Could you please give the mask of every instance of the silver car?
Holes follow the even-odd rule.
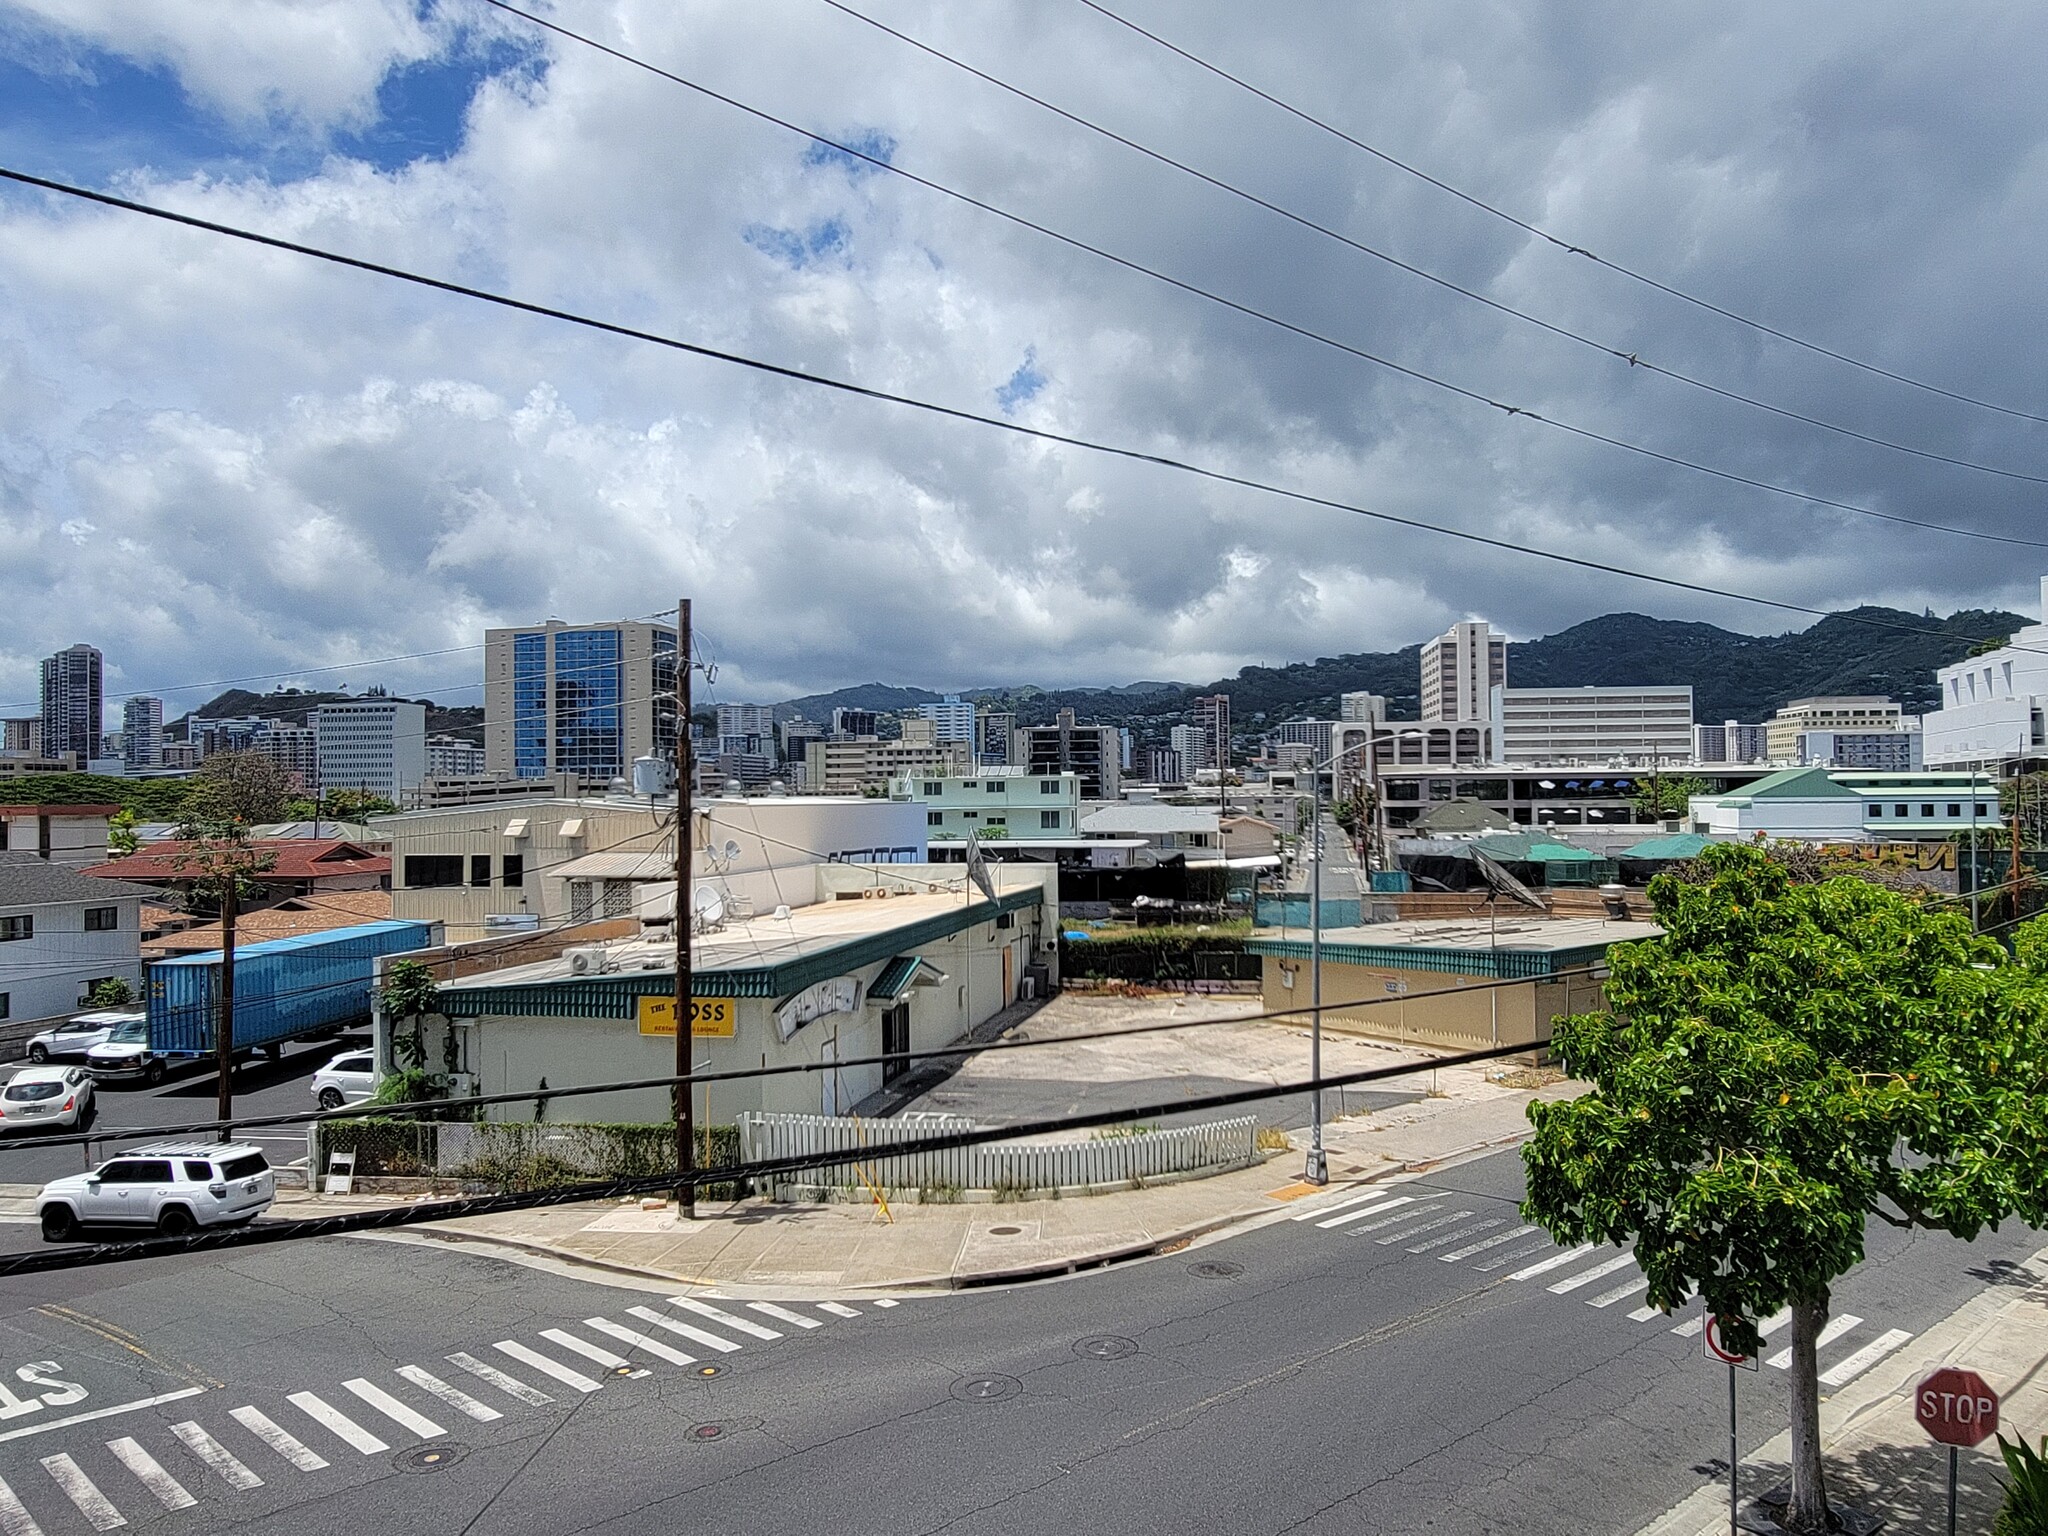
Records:
[[[106,1010],[81,1014],[31,1038],[26,1051],[29,1060],[38,1064],[53,1060],[82,1059],[96,1046],[105,1042],[115,1029],[123,1024],[145,1020],[146,1015],[141,1010]]]
[[[70,1129],[90,1129],[96,1114],[93,1078],[83,1066],[50,1064],[22,1067],[0,1090],[0,1134],[44,1127]]]

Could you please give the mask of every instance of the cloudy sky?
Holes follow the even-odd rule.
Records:
[[[478,703],[481,630],[494,623],[641,615],[693,594],[725,697],[772,697],[870,679],[943,685],[1204,680],[1245,664],[1407,644],[1468,613],[1530,637],[1618,608],[1780,631],[1802,618],[1560,566],[793,384],[14,187],[0,202],[0,715],[33,710],[36,657],[80,639],[106,650],[109,696],[150,688],[182,712],[219,680],[281,673],[316,687],[375,683]],[[0,164],[1025,424],[1126,444],[1403,515],[1812,607],[2006,605],[2032,613],[2048,550],[1902,527],[1673,467],[1462,399],[995,218],[474,0],[0,0]],[[1105,0],[1109,7],[1458,187],[1682,290],[1940,388],[2048,417],[2041,269],[2048,214],[2048,102],[2026,61],[2048,57],[2048,12],[2033,4],[1487,4],[1453,0],[1273,7]],[[1018,100],[817,0],[566,0],[547,15],[705,86],[1252,309],[1587,430],[1834,501],[2044,543],[2043,484],[1862,443],[1656,377],[1407,275]],[[1481,294],[1723,388],[1932,453],[2048,477],[2048,424],[1944,399],[1769,339],[1546,244],[1236,89],[1073,0],[961,6],[858,0],[857,8],[1053,103]]]

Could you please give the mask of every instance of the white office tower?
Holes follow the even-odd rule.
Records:
[[[319,764],[318,781],[323,790],[348,789],[367,791],[401,805],[427,774],[429,765],[424,704],[382,697],[367,697],[319,706],[313,717]]]
[[[1420,660],[1420,709],[1423,720],[1480,721],[1489,719],[1492,689],[1507,685],[1507,638],[1492,631],[1484,619],[1456,623],[1445,633],[1424,644]]]

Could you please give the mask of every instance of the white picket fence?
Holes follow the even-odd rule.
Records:
[[[778,1187],[851,1188],[873,1185],[889,1190],[943,1190],[951,1194],[1043,1192],[1121,1186],[1169,1177],[1221,1172],[1252,1165],[1258,1160],[1256,1118],[1248,1116],[1079,1141],[995,1143],[891,1155],[889,1145],[973,1129],[974,1123],[965,1117],[937,1114],[874,1121],[800,1114],[742,1114],[738,1121],[743,1161],[750,1163],[843,1154],[850,1160],[800,1170],[778,1177]]]

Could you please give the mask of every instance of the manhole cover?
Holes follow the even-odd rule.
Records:
[[[1016,1225],[997,1225],[986,1228],[987,1234],[1002,1236],[1019,1235],[1023,1229]]]
[[[1232,1261],[1222,1260],[1211,1260],[1193,1263],[1188,1266],[1188,1272],[1195,1277],[1211,1279],[1224,1279],[1236,1277],[1243,1273],[1243,1266]]]
[[[645,1378],[652,1373],[646,1369],[634,1367],[628,1363],[610,1368],[608,1374],[616,1378],[629,1379]]]
[[[690,1438],[701,1441],[710,1441],[723,1438],[730,1433],[730,1427],[722,1422],[703,1422],[692,1426],[688,1433]]]
[[[442,1470],[464,1459],[469,1452],[466,1447],[440,1441],[396,1454],[393,1462],[400,1470],[411,1473],[428,1473]]]
[[[694,1374],[700,1378],[708,1379],[724,1374],[725,1367],[715,1364],[703,1364],[696,1367]]]
[[[1079,1340],[1073,1346],[1073,1352],[1079,1357],[1107,1360],[1124,1358],[1137,1352],[1139,1347],[1134,1340],[1120,1336],[1094,1336]]]
[[[955,1382],[950,1389],[952,1397],[965,1402],[994,1402],[1012,1397],[1021,1393],[1022,1383],[1016,1378],[1005,1375],[988,1375],[962,1378]]]

